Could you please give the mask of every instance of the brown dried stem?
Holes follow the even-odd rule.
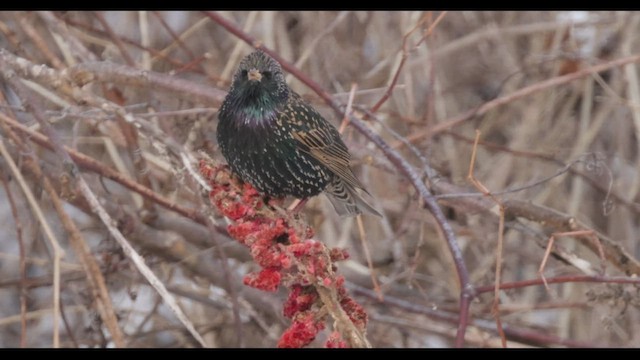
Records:
[[[62,160],[69,173],[62,176],[68,176],[72,186],[77,188],[90,205],[93,213],[97,215],[128,257],[159,294],[191,334],[203,347],[207,344],[178,305],[175,299],[166,289],[164,285],[147,266],[144,260],[129,243],[115,226],[111,217],[100,204],[96,196],[84,180],[69,154],[65,149],[59,135],[46,120],[40,109],[36,106],[31,96],[15,78],[15,72],[4,62],[0,60],[0,67],[5,79],[23,101],[26,109],[31,112],[40,125],[51,142],[55,152]],[[54,298],[55,311],[59,311],[59,305]],[[58,338],[54,334],[54,345],[57,345]],[[56,259],[59,267],[59,258]]]
[[[27,327],[26,319],[27,303],[27,279],[25,255],[25,248],[22,230],[23,226],[19,216],[17,206],[8,182],[4,174],[0,174],[0,181],[2,181],[5,192],[8,199],[12,214],[16,233],[16,239],[18,243],[19,255],[20,280],[19,281],[20,303],[20,326],[20,347],[24,349],[27,345],[27,337],[26,333]]]
[[[487,102],[480,106],[465,112],[453,118],[435,125],[429,129],[407,136],[407,141],[414,142],[420,140],[426,137],[430,137],[442,132],[460,125],[466,121],[483,115],[497,107],[511,103],[519,99],[527,97],[537,92],[569,83],[578,79],[614,68],[640,61],[640,55],[632,55],[589,67],[578,71],[539,82],[511,93]]]

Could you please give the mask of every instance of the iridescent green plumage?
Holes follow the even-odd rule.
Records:
[[[318,112],[287,86],[280,66],[277,62],[262,51],[255,51],[243,59],[234,77],[231,88],[220,109],[217,136],[221,151],[233,171],[261,192],[272,197],[294,196],[298,198],[307,198],[325,191],[339,215],[357,215],[364,211],[380,216],[378,212],[364,200],[358,190],[366,192],[350,167],[350,155],[337,130],[321,116]]]

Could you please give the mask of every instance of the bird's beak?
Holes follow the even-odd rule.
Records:
[[[258,70],[254,68],[248,71],[248,80],[253,81],[261,81],[262,75],[259,70]]]

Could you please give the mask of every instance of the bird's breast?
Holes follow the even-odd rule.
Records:
[[[306,197],[316,195],[324,189],[333,176],[320,162],[300,150],[286,123],[282,123],[278,120],[274,120],[270,126],[263,127],[242,125],[238,126],[228,126],[221,121],[218,130],[218,138],[222,152],[234,172],[240,175],[243,180],[248,181],[261,192],[274,196],[292,195],[298,197]]]

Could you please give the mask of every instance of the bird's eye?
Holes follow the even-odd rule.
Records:
[[[266,79],[270,79],[272,75],[273,74],[269,71],[264,71],[263,73],[262,71],[262,77],[263,75]]]
[[[243,78],[247,78],[248,72],[247,70],[243,69],[241,72],[241,74]]]

